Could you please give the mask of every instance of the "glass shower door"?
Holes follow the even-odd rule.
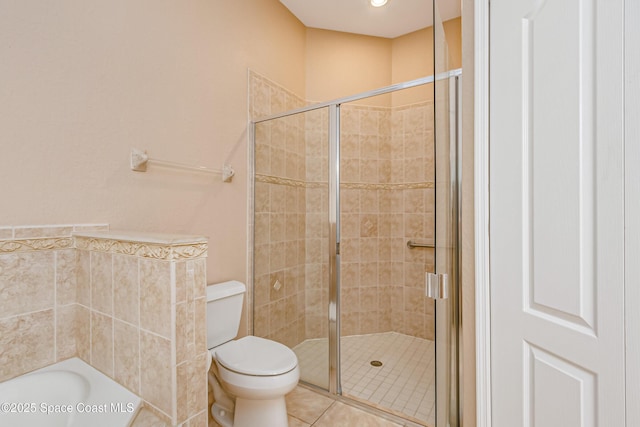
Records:
[[[449,72],[449,56],[446,36],[438,5],[444,0],[434,0],[434,54],[435,80],[434,90],[435,162],[435,196],[436,200],[435,223],[435,274],[427,272],[427,294],[435,299],[436,347],[436,427],[459,427],[459,409],[458,386],[459,377],[458,356],[459,299],[458,284],[458,246],[459,202],[458,148],[459,122],[457,113],[459,72]]]
[[[340,190],[340,310],[341,314],[340,369],[343,396],[368,404],[420,425],[435,426],[435,353],[433,321],[433,302],[425,298],[423,286],[425,269],[434,271],[433,226],[434,211],[433,122],[432,78],[428,78],[423,85],[395,90],[389,94],[358,99],[340,106],[339,184]]]
[[[329,336],[328,317],[330,268],[328,252],[329,238],[329,226],[327,222],[328,200],[328,107],[260,120],[254,124],[254,199],[253,331],[254,335],[278,341],[293,349],[298,356],[301,380],[329,391]]]

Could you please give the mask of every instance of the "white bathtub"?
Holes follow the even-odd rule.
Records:
[[[141,405],[142,399],[78,358],[72,358],[18,377],[0,384],[0,426],[13,427],[31,426],[46,427],[129,427]]]

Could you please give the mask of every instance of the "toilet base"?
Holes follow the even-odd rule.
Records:
[[[288,427],[288,420],[285,400],[284,395],[278,398],[262,400],[253,400],[236,397],[234,419],[233,427],[254,427],[258,426],[281,427]]]
[[[216,403],[211,406],[211,413],[214,419],[220,426],[225,427],[234,427],[234,414],[225,408]]]

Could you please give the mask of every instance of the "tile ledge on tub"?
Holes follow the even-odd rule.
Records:
[[[144,232],[116,230],[110,231],[76,231],[71,234],[75,237],[81,237],[93,239],[110,240],[114,240],[126,242],[134,242],[167,245],[181,245],[199,243],[207,243],[208,239],[203,236]]]

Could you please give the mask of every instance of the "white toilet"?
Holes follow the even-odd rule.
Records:
[[[253,427],[260,426],[283,427],[288,426],[286,406],[284,396],[295,388],[299,379],[299,370],[297,357],[293,351],[284,345],[274,341],[253,336],[248,336],[235,340],[240,322],[244,295],[247,287],[237,280],[207,286],[207,343],[214,362],[208,378],[213,388],[215,401],[211,409],[214,418],[222,427]]]

